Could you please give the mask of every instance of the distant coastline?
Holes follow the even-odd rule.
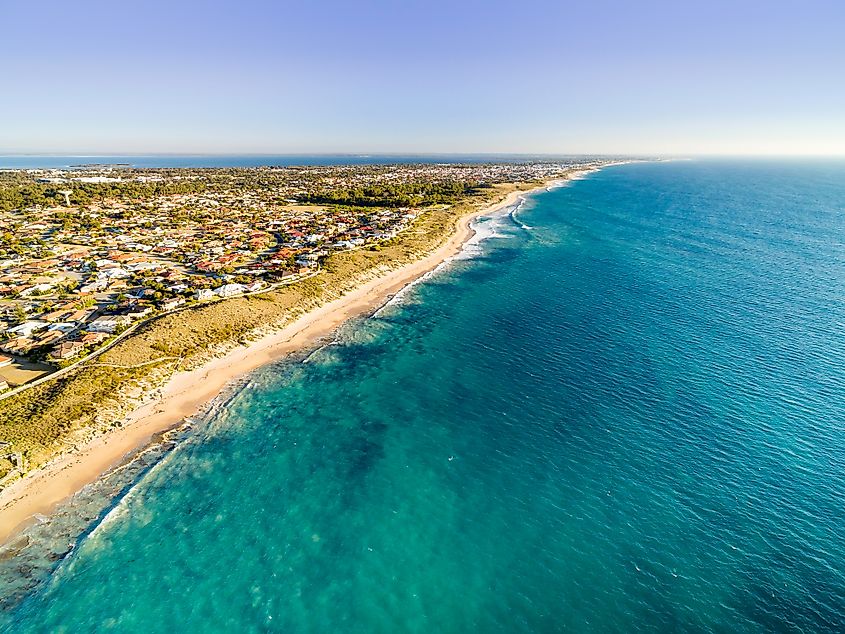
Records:
[[[352,153],[310,154],[188,154],[62,155],[22,154],[0,154],[0,170],[35,169],[63,169],[92,164],[122,168],[129,166],[137,168],[233,168],[285,166],[375,165],[416,163],[421,164],[456,163],[517,163],[534,160],[571,160],[575,155],[489,154],[419,154],[407,153],[385,154]],[[596,155],[595,160],[611,160],[611,157]]]

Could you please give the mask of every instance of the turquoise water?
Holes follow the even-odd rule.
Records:
[[[4,615],[6,632],[168,631],[406,632],[843,631],[845,609],[845,163],[743,163],[695,162],[618,166],[531,199],[515,215],[485,220],[480,251],[440,272],[374,316],[345,326],[336,340],[307,359],[263,368],[201,427],[144,474],[44,583]]]

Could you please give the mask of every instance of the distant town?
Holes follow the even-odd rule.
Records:
[[[379,247],[379,243],[395,237],[429,209],[445,205],[472,190],[499,183],[547,180],[576,163],[528,162],[523,163],[296,167],[227,169],[136,169],[121,165],[90,165],[64,169],[0,170],[0,392],[20,386],[99,353],[146,319],[199,302],[212,302],[250,293],[259,293],[319,273],[322,260],[332,251]]]

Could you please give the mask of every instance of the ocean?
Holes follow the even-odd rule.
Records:
[[[845,625],[845,162],[703,161],[619,165],[528,198],[519,208],[478,221],[479,236],[463,254],[371,316],[352,321],[311,353],[263,368],[231,389],[201,422],[127,479],[78,503],[90,519],[65,520],[73,535],[48,522],[54,551],[3,566],[0,587],[23,596],[4,602],[1,625],[7,632],[218,632],[837,632]],[[21,593],[19,580],[28,574],[35,585]]]

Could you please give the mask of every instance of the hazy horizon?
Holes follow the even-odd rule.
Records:
[[[618,2],[570,3],[535,1],[514,6],[505,2],[360,2],[352,5],[334,0],[303,5],[250,0],[236,4],[150,1],[141,9],[94,0],[81,7],[49,0],[35,16],[27,3],[10,3],[3,17],[13,26],[0,44],[9,88],[0,105],[5,126],[0,136],[0,155],[77,155],[468,154],[710,156],[845,156],[845,87],[839,79],[845,58],[841,32],[845,8],[836,2],[786,3],[711,2],[697,7],[656,0],[631,5]]]
[[[407,151],[387,152],[374,151],[266,152],[235,151],[212,152],[173,151],[125,152],[116,151],[102,152],[52,152],[48,151],[34,152],[0,152],[0,157],[40,157],[82,158],[187,157],[344,157],[424,157],[428,158],[441,156],[445,158],[464,157],[485,157],[555,159],[595,157],[600,158],[615,158],[637,160],[668,160],[677,161],[703,159],[845,159],[845,152],[824,154],[802,153],[745,154],[741,153],[692,153],[669,155],[630,152],[620,153],[574,152],[570,153],[560,152],[440,152]]]

